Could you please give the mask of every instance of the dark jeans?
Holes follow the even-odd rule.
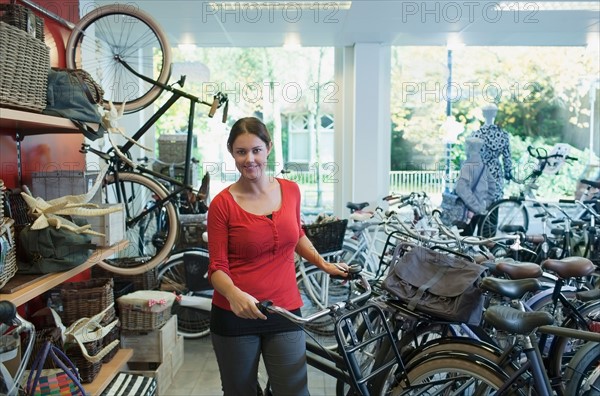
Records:
[[[281,333],[228,337],[211,334],[213,346],[216,355],[221,377],[222,388],[225,396],[253,396],[257,394],[257,377],[259,360],[261,353],[266,368],[269,382],[274,396],[305,396],[309,395],[308,389],[305,335],[303,331]]]

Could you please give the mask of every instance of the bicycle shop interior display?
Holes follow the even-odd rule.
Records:
[[[572,128],[589,129],[590,145],[585,152],[557,139],[541,141],[517,135],[509,122],[528,124],[513,101],[493,101],[482,106],[445,98],[437,123],[443,135],[444,167],[425,186],[414,178],[402,181],[403,191],[391,191],[391,164],[383,171],[381,155],[400,152],[390,143],[405,123],[423,122],[411,106],[383,122],[372,107],[388,109],[391,86],[370,91],[362,82],[381,79],[381,59],[390,60],[392,52],[370,43],[335,44],[335,76],[348,84],[315,84],[315,98],[333,87],[343,100],[312,109],[314,118],[297,115],[307,103],[287,103],[296,113],[277,118],[275,105],[246,116],[263,116],[278,134],[273,156],[283,161],[267,169],[281,183],[292,181],[322,204],[311,209],[298,207],[301,230],[326,263],[347,276],[331,276],[298,254],[289,263],[303,308],[293,312],[269,300],[252,301],[251,308],[303,330],[309,389],[312,395],[446,395],[497,394],[587,396],[600,394],[600,181],[596,175],[576,177],[568,170],[577,163],[598,164],[594,136],[597,88],[585,92],[576,106],[582,112]],[[0,395],[213,395],[222,393],[217,360],[211,344],[211,310],[214,318],[212,277],[207,223],[212,197],[238,179],[236,171],[215,173],[197,146],[204,144],[201,129],[229,130],[241,107],[240,96],[219,82],[211,85],[210,95],[196,92],[192,76],[174,74],[180,59],[179,27],[169,31],[171,14],[160,15],[158,2],[96,4],[86,13],[88,3],[21,0],[0,2],[0,208]],[[357,25],[354,12],[367,6],[350,1],[302,3],[285,1],[270,8],[271,18],[282,17],[310,42],[303,17],[310,13],[316,33],[348,37],[344,25]],[[197,6],[209,40],[218,41],[213,21],[235,42],[250,22],[264,28],[265,20],[248,20],[250,10],[264,10],[261,5],[218,1]],[[411,30],[425,26],[431,12],[441,12],[442,25],[456,26],[442,2],[420,16],[422,25],[411,20],[423,4],[391,1]],[[274,377],[259,360],[256,395],[273,395]],[[575,187],[572,195],[549,196],[539,184],[557,184],[567,176]],[[538,35],[546,34],[547,1],[512,16],[539,11]],[[453,94],[453,49],[448,48],[442,67],[448,75],[448,95]],[[334,151],[332,167],[309,164],[319,149]],[[335,184],[331,207],[323,207],[322,183]],[[512,6],[483,2],[497,15],[515,11]],[[414,46],[401,26],[394,45]],[[577,2],[581,13],[600,10],[596,2]],[[468,38],[481,22],[478,18],[461,28]],[[597,40],[598,16],[585,14],[587,19]],[[177,125],[177,133],[158,133],[166,121]],[[456,211],[442,205],[442,196],[452,198]],[[369,125],[373,124],[370,140],[357,130]],[[240,12],[236,32],[227,16]],[[253,59],[240,57],[234,62],[252,67]],[[388,34],[383,20],[379,40]],[[260,59],[271,59],[266,49]],[[370,28],[363,33],[373,40]]]

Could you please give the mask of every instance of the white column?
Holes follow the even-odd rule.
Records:
[[[390,87],[391,50],[390,46],[377,43],[357,43],[352,47],[336,49],[336,81],[340,90],[341,101],[336,108],[335,128],[336,152],[336,162],[339,166],[339,176],[335,188],[334,212],[339,216],[347,216],[346,201],[360,202],[367,201],[374,207],[380,204],[380,199],[389,193],[390,150],[391,146]]]

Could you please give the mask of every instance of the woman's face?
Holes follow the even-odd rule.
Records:
[[[267,159],[270,151],[270,147],[256,135],[249,133],[245,133],[238,136],[233,143],[231,153],[235,161],[236,167],[243,177],[252,180],[257,180],[263,175],[267,165]]]

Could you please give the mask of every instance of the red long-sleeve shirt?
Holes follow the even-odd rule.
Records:
[[[260,301],[271,300],[276,305],[293,311],[303,305],[296,283],[294,253],[299,238],[304,235],[300,220],[300,192],[296,183],[283,179],[277,179],[281,188],[282,202],[280,209],[272,213],[272,218],[247,212],[239,206],[227,188],[222,191],[211,201],[208,216],[208,241],[210,259],[209,278],[215,271],[220,270],[228,274],[237,287],[253,296]],[[227,299],[215,290],[213,297],[213,304],[227,310],[231,310]]]

